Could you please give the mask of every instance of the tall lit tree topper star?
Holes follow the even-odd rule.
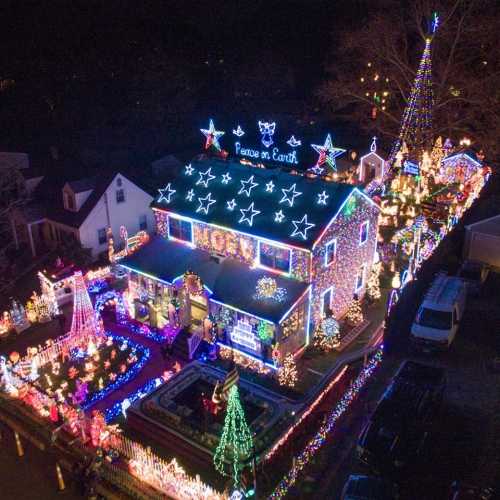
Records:
[[[232,178],[228,172],[222,175],[222,183],[227,185]]]
[[[208,187],[208,183],[212,180],[215,179],[215,176],[211,174],[211,167],[210,167],[204,172],[199,172],[199,176],[200,176],[196,183],[196,185],[202,185],[206,188]]]
[[[326,192],[326,191],[321,192],[323,193],[318,193],[318,198],[317,203],[320,204],[325,205],[327,204],[327,200],[329,197],[329,196]]]
[[[254,202],[252,202],[247,209],[240,209],[241,214],[242,212],[242,217],[240,218],[238,222],[240,223],[247,222],[249,226],[253,225],[253,217],[261,213],[259,210],[254,209]]]
[[[329,167],[335,171],[337,170],[336,165],[336,161],[335,159],[346,151],[345,149],[337,148],[333,146],[332,139],[330,134],[328,134],[325,141],[324,145],[318,145],[312,144],[311,146],[319,155],[318,159],[316,163],[315,167],[322,167],[326,163]],[[313,169],[314,172],[314,166]]]
[[[160,202],[164,200],[168,203],[170,203],[172,195],[177,191],[171,188],[171,183],[168,183],[165,188],[161,189],[158,190],[160,194],[159,199],[158,197],[158,202]]]
[[[193,189],[191,189],[187,192],[186,197],[186,198],[188,201],[192,201],[194,196],[194,194],[195,194]]]
[[[209,129],[199,129],[206,138],[205,149],[209,149],[210,146],[213,146],[217,151],[221,151],[221,147],[219,143],[219,138],[225,134],[225,131],[217,131],[214,126],[213,120],[211,118],[209,124]]]
[[[285,217],[282,209],[277,212],[275,212],[275,216],[274,218],[275,222],[281,223],[284,219]]]
[[[231,200],[226,202],[227,204],[227,208],[232,211],[233,211],[237,204],[234,198]]]
[[[283,203],[288,202],[290,207],[293,207],[294,199],[298,196],[302,194],[302,193],[297,191],[296,188],[296,184],[294,183],[290,188],[286,189],[282,188],[283,196],[281,200],[280,199],[280,203]]]
[[[291,233],[291,237],[300,236],[305,240],[307,239],[307,231],[316,225],[307,221],[307,215],[306,213],[300,221],[291,221],[294,226],[294,230],[292,234]]]
[[[211,198],[211,193],[209,192],[207,196],[203,198],[199,197],[198,200],[200,204],[196,211],[197,212],[203,212],[207,215],[210,207],[210,206],[216,202],[216,200]]]
[[[189,176],[191,176],[194,170],[196,170],[191,166],[193,165],[189,164],[185,166],[185,174]]]
[[[242,180],[240,180],[242,186],[240,190],[239,189],[238,194],[246,194],[247,197],[250,197],[251,190],[257,186],[258,186],[258,183],[254,182],[254,176],[252,175],[246,181]]]
[[[272,193],[274,189],[275,185],[272,180],[267,183],[266,184],[266,192]]]

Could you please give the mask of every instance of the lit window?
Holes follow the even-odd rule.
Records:
[[[192,243],[192,224],[191,222],[169,216],[169,237],[188,242]]]
[[[102,229],[98,229],[98,239],[99,245],[105,244],[107,240],[106,233],[106,229],[104,228],[100,228]]]
[[[290,249],[276,246],[266,243],[260,242],[259,262],[262,266],[284,272],[289,274],[290,268],[291,254]]]
[[[329,266],[330,265],[335,261],[337,249],[337,240],[332,240],[326,244],[325,249],[325,266]]]
[[[360,228],[359,237],[359,244],[361,245],[365,243],[368,239],[369,225],[369,221],[365,221],[365,222],[361,224]]]
[[[141,215],[139,218],[139,230],[145,231],[148,227],[147,219],[147,215]]]
[[[121,203],[125,202],[125,194],[123,189],[120,189],[116,190],[116,201],[117,203]]]
[[[365,267],[367,267],[363,264],[360,268],[356,277],[356,283],[355,290],[356,292],[363,288],[364,284]]]

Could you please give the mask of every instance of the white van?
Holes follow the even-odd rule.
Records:
[[[466,295],[466,285],[462,279],[455,277],[449,277],[444,274],[438,274],[427,293],[417,313],[411,329],[411,336],[413,344],[424,349],[447,349],[454,339],[465,309]]]

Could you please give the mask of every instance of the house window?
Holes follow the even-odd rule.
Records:
[[[331,265],[334,261],[336,257],[337,245],[337,240],[335,239],[327,243],[325,247],[325,266],[327,266]]]
[[[124,189],[117,189],[116,192],[116,201],[117,203],[121,203],[125,202],[125,196]]]
[[[356,281],[355,290],[357,292],[361,289],[363,288],[364,284],[365,266],[366,267],[364,263],[360,268],[356,277]]]
[[[322,316],[324,317],[332,316],[333,291],[333,287],[330,287],[322,293]]]
[[[107,240],[106,233],[106,229],[104,228],[100,228],[102,229],[98,229],[98,241],[99,245],[105,244]]]
[[[121,187],[122,185],[122,180],[121,178],[117,178],[117,182],[116,182],[118,187]]]
[[[147,215],[141,215],[139,218],[139,230],[143,231],[147,230],[148,226],[147,219]]]
[[[73,195],[72,195],[69,193],[65,192],[66,206],[66,208],[70,210],[74,210],[75,208],[75,203]]]
[[[259,261],[260,265],[273,269],[287,273],[290,273],[291,254],[290,249],[276,246],[266,243],[260,242],[259,247]]]
[[[361,224],[360,228],[359,237],[359,245],[363,245],[368,240],[369,222],[370,221],[366,221]]]
[[[169,237],[184,241],[191,243],[192,241],[192,222],[180,219],[169,216]]]

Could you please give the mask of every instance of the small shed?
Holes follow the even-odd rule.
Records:
[[[381,181],[384,177],[386,162],[377,152],[377,146],[376,142],[377,138],[374,136],[370,148],[370,152],[360,158],[359,173],[359,181],[362,183],[367,183],[372,180]]]
[[[465,258],[475,261],[481,262],[496,268],[500,269],[500,214],[466,226],[465,239],[463,253]]]

